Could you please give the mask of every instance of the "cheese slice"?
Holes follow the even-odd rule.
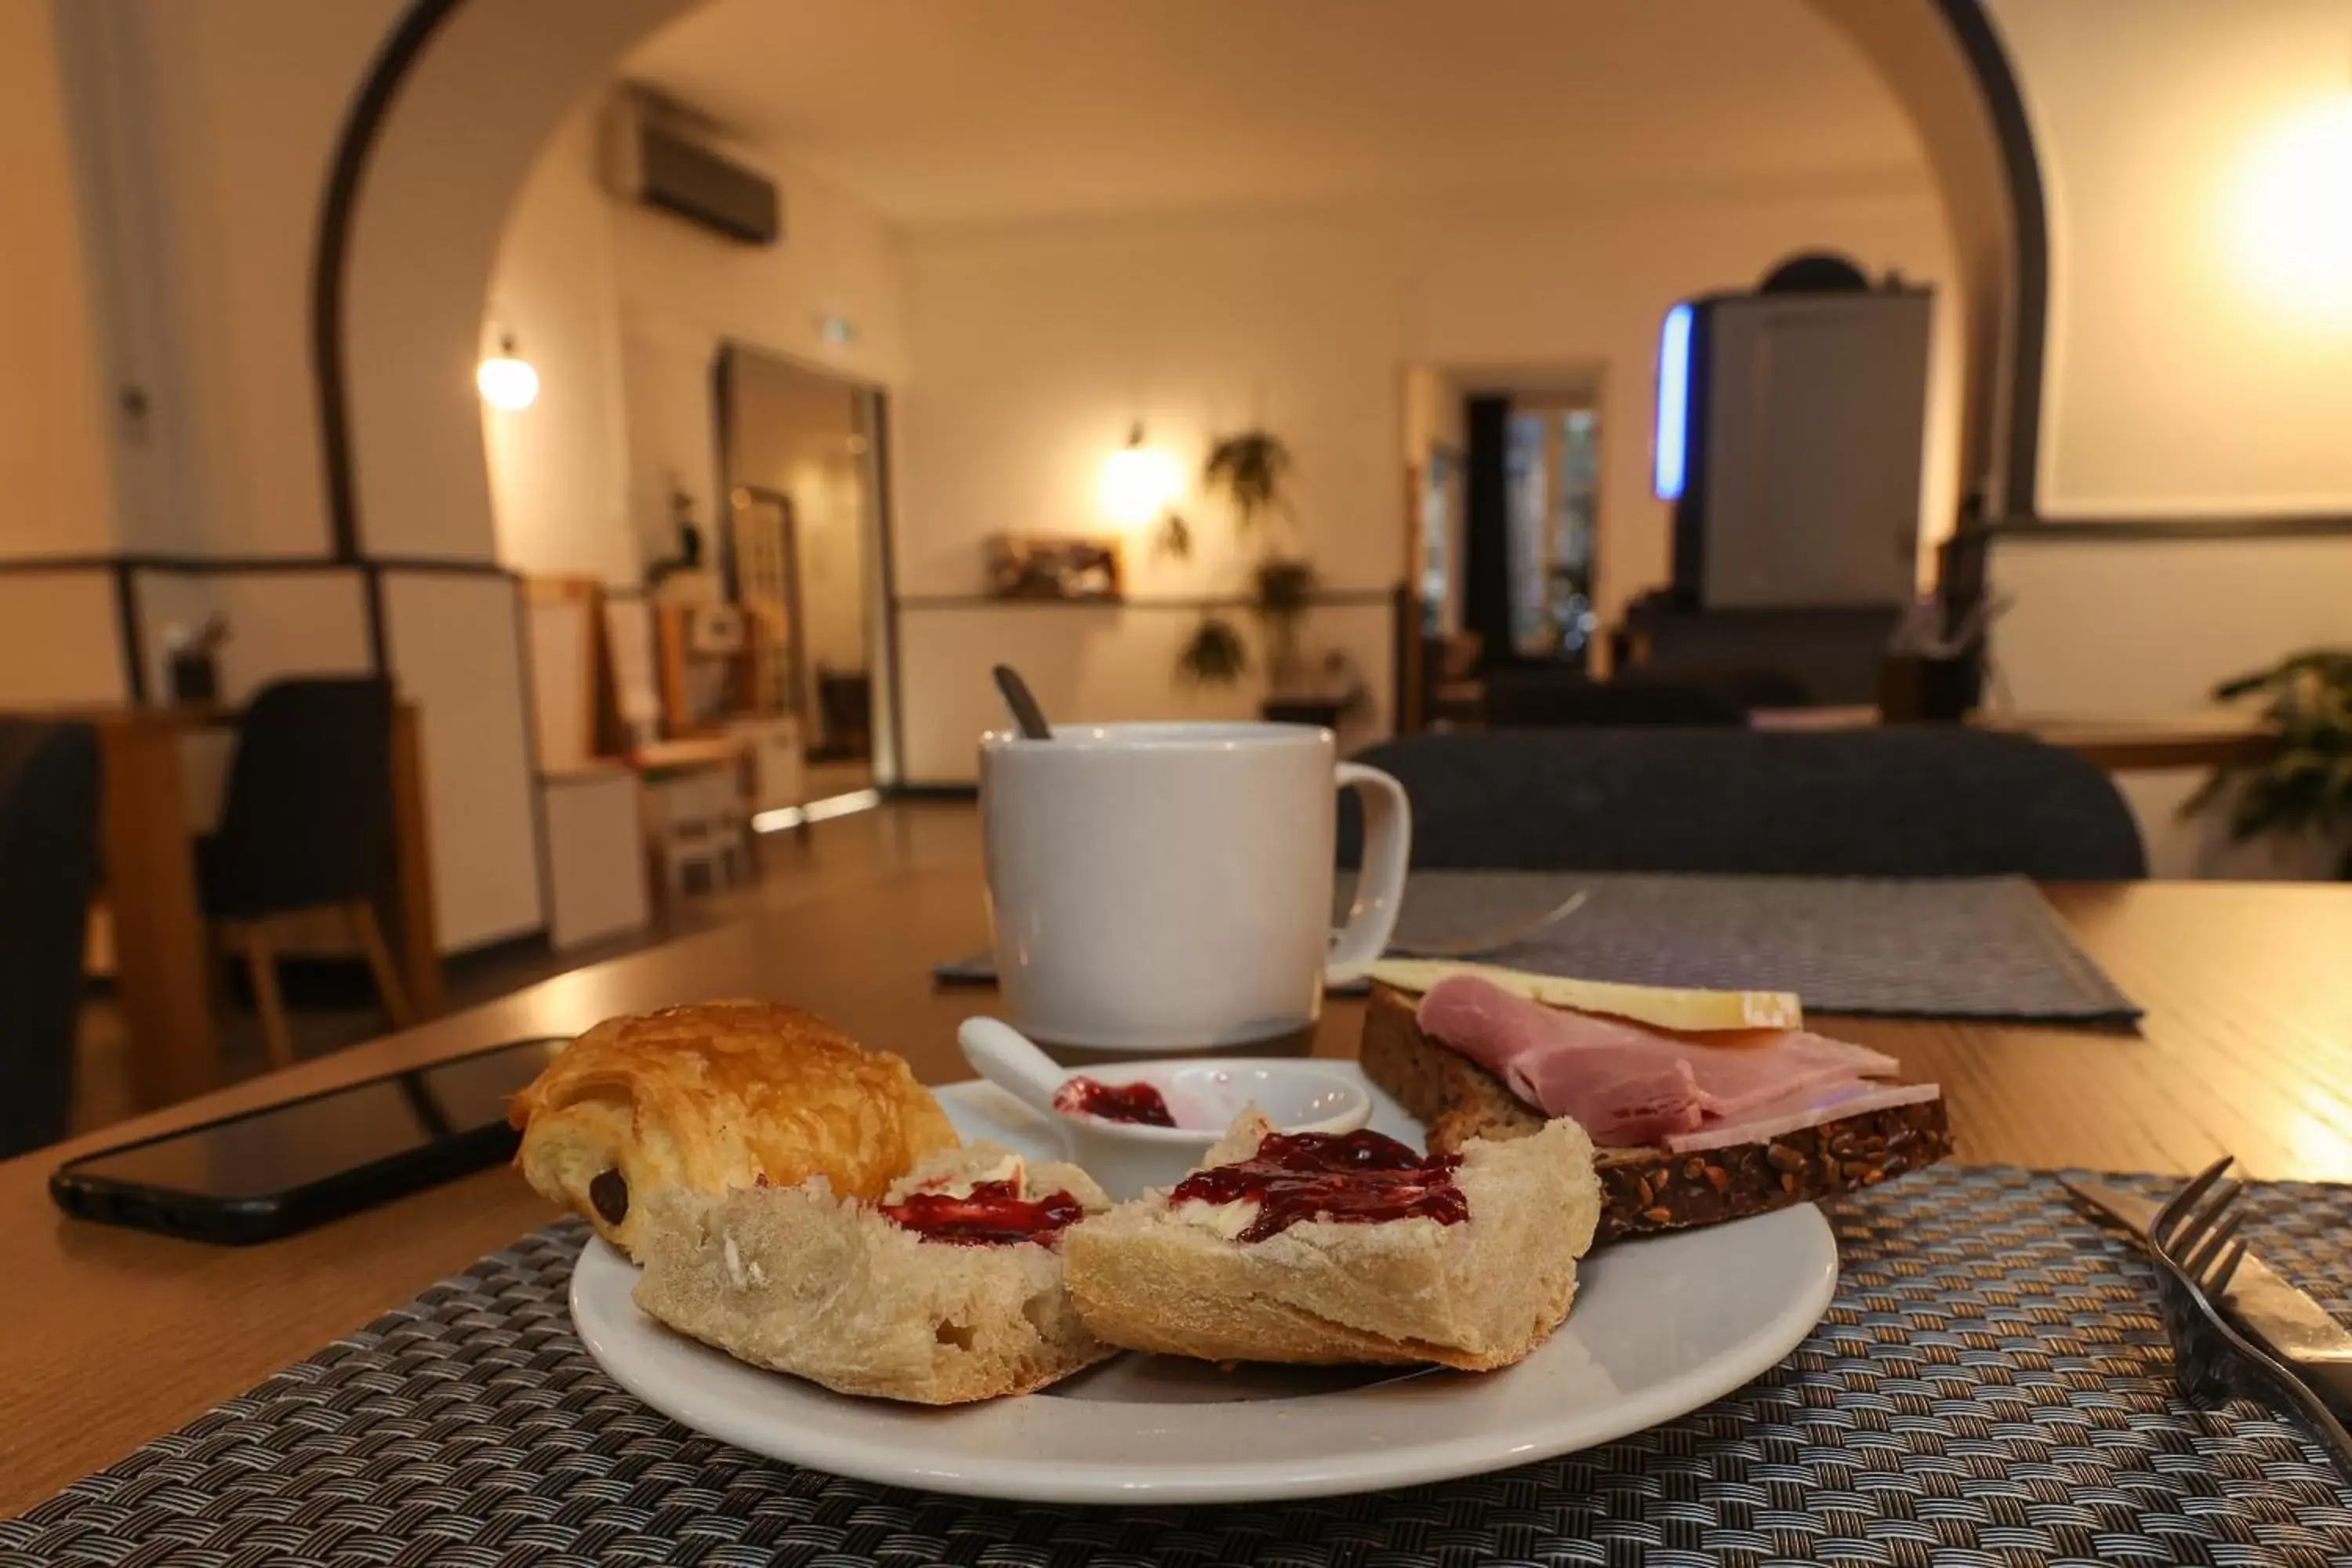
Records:
[[[1459,974],[1475,975],[1507,992],[1547,1005],[1615,1016],[1662,1028],[1697,1032],[1801,1027],[1802,1016],[1800,996],[1788,992],[1688,989],[1572,979],[1466,962],[1381,959],[1365,966],[1368,978],[1410,993],[1425,993],[1440,981]]]

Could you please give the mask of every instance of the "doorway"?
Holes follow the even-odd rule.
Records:
[[[1599,399],[1583,392],[1512,396],[1504,443],[1511,649],[1521,659],[1587,668],[1597,622],[1593,597],[1600,455]]]
[[[1602,409],[1597,375],[1563,371],[1550,374],[1521,373],[1510,379],[1462,374],[1465,438],[1465,622],[1480,641],[1480,666],[1528,665],[1561,672],[1582,672],[1593,667],[1599,539]]]
[[[729,502],[719,563],[730,595],[759,626],[761,656],[751,674],[767,710],[787,713],[798,721],[807,771],[806,794],[818,800],[870,790],[887,769],[887,740],[877,746],[887,686],[881,451],[885,410],[880,390],[810,368],[747,344],[724,345],[716,366],[722,478]]]

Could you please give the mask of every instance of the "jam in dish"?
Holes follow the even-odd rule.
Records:
[[[1057,1192],[1034,1200],[1023,1199],[1016,1179],[977,1183],[966,1197],[941,1192],[917,1192],[898,1204],[882,1205],[881,1211],[889,1220],[929,1240],[960,1245],[998,1245],[1034,1242],[1051,1245],[1063,1229],[1085,1216],[1078,1200],[1067,1192]]]
[[[1268,1134],[1251,1160],[1194,1172],[1170,1192],[1171,1205],[1197,1201],[1216,1205],[1253,1200],[1260,1205],[1257,1215],[1236,1237],[1242,1242],[1261,1241],[1307,1219],[1367,1224],[1423,1216],[1449,1226],[1468,1219],[1468,1201],[1453,1178],[1458,1156],[1422,1156],[1392,1139],[1367,1130],[1342,1134],[1316,1133]]]
[[[1176,1124],[1161,1093],[1148,1081],[1113,1086],[1082,1076],[1065,1081],[1054,1097],[1055,1110],[1067,1115],[1088,1115],[1112,1121],[1173,1128]]]

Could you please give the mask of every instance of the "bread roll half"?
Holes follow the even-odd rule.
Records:
[[[670,1327],[752,1364],[799,1376],[844,1393],[940,1405],[1035,1391],[1115,1352],[1086,1330],[1068,1301],[1059,1248],[1038,1243],[959,1245],[927,1238],[893,1222],[871,1204],[836,1197],[821,1176],[801,1186],[738,1188],[720,1194],[667,1188],[648,1196],[636,1250],[644,1270],[634,1297],[640,1309]],[[934,1156],[893,1186],[886,1200],[896,1204],[910,1192],[1019,1175],[1024,1197],[1067,1192],[1089,1213],[1105,1210],[1109,1201],[1085,1172],[1060,1163],[1029,1166],[1000,1146],[979,1144]]]
[[[1591,1144],[1580,1126],[1562,1119],[1523,1139],[1467,1143],[1454,1178],[1468,1203],[1468,1218],[1454,1225],[1423,1216],[1370,1224],[1308,1219],[1256,1242],[1235,1240],[1254,1205],[1171,1205],[1157,1191],[1072,1227],[1063,1244],[1071,1296],[1085,1324],[1097,1338],[1125,1348],[1219,1361],[1351,1363],[1433,1363],[1480,1371],[1517,1363],[1543,1342],[1567,1316],[1575,1290],[1576,1261],[1590,1245],[1600,1209]],[[1211,1167],[1249,1159],[1272,1126],[1249,1113],[1205,1159]]]

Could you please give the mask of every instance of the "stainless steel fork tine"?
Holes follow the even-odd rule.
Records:
[[[2194,1249],[2183,1261],[2183,1268],[2210,1296],[2218,1293],[2219,1286],[2211,1279],[2212,1267],[2234,1238],[2243,1220],[2243,1214],[2231,1214],[2200,1240]]]
[[[2237,1268],[2247,1254],[2249,1245],[2242,1240],[2233,1243],[2227,1253],[2217,1265],[2210,1280],[2203,1282],[2203,1288],[2209,1297],[2218,1301],[2226,1289]]]
[[[2168,1247],[2182,1236],[2182,1224],[2198,1202],[2232,1163],[2233,1157],[2224,1156],[2193,1179],[2166,1205],[2151,1229],[2157,1239]]]
[[[2217,1183],[2189,1212],[2173,1238],[2174,1251],[2184,1256],[2198,1251],[2225,1216],[2231,1212],[2242,1190],[2242,1184],[2226,1179]]]

